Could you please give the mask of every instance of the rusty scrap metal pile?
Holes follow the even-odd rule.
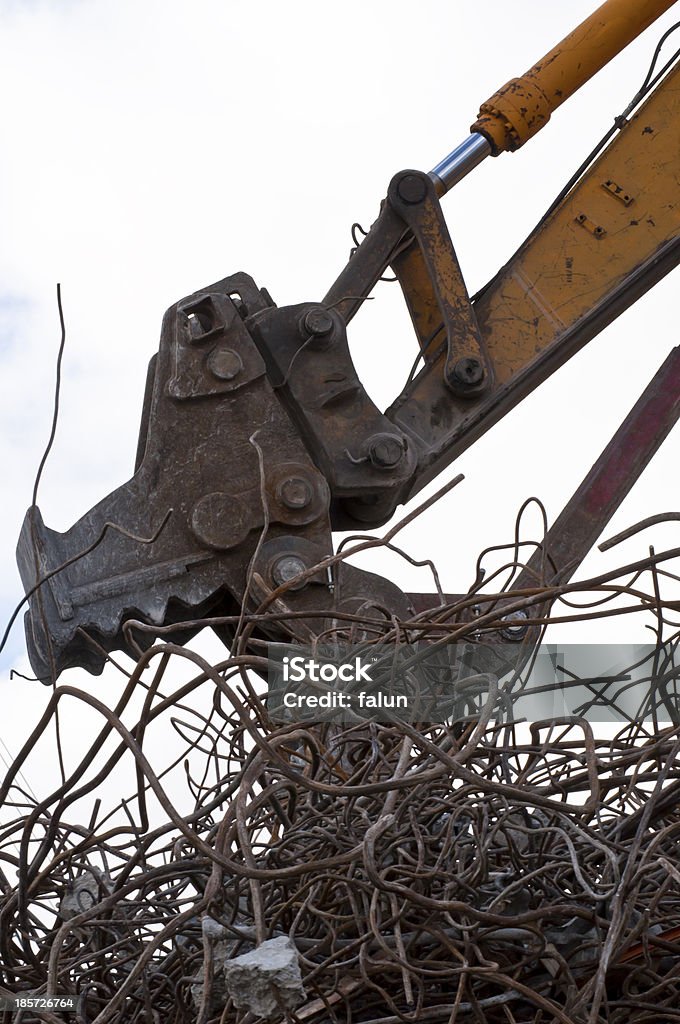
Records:
[[[161,641],[142,653],[114,708],[74,686],[61,685],[0,790],[5,813],[1,836],[0,996],[21,991],[79,994],[82,1021],[247,1022],[270,1018],[295,1022],[565,1022],[664,1022],[680,1019],[680,873],[677,854],[680,720],[658,721],[661,703],[672,712],[676,678],[673,603],[661,595],[679,579],[670,570],[679,552],[663,552],[606,577],[561,587],[563,609],[552,616],[586,619],[632,607],[654,618],[658,646],[647,706],[612,738],[596,738],[584,716],[520,726],[487,695],[475,713],[445,724],[419,727],[399,721],[349,726],[272,722],[259,683],[267,660],[256,652],[257,611],[223,623],[237,633],[229,658],[214,665],[187,648]],[[76,716],[77,704],[96,710],[102,726],[87,755],[49,795],[32,796],[24,775],[61,706]],[[405,624],[340,615],[338,633],[355,636],[359,626],[380,642],[413,636],[478,640],[486,627],[465,614],[478,598],[476,592]],[[184,767],[185,793],[172,792],[149,735],[159,729],[185,740],[176,764]],[[538,623],[547,591],[512,592],[512,571],[520,571],[519,549],[510,544],[504,608],[522,606]],[[102,806],[106,777],[128,759],[136,773],[136,791]],[[83,821],[72,804],[86,797],[93,816]],[[136,719],[130,717],[131,702],[142,687],[145,701]],[[129,635],[154,634],[154,628],[131,622]],[[275,608],[283,628],[287,620],[284,594]],[[198,694],[208,688],[212,706],[201,712]],[[56,1010],[34,1019],[63,1020]]]

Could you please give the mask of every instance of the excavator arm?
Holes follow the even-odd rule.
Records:
[[[670,70],[631,117],[622,117],[617,135],[488,285],[470,299],[439,199],[483,158],[517,148],[545,124],[555,108],[672,3],[610,0],[527,74],[505,86],[482,107],[470,137],[429,173],[406,169],[393,178],[375,223],[323,300],[278,308],[247,274],[236,274],[184,298],[164,315],[159,352],[150,365],[135,475],[62,535],[46,528],[36,507],[27,512],[18,548],[18,563],[29,600],[26,627],[30,658],[37,676],[48,682],[71,664],[101,672],[108,651],[131,648],[124,622],[133,617],[158,626],[178,623],[177,639],[184,642],[208,616],[227,618],[245,610],[259,613],[259,636],[303,642],[325,630],[342,613],[407,618],[429,601],[403,594],[394,584],[333,558],[332,531],[378,526],[548,376],[676,265],[680,257],[680,67]],[[675,351],[663,366],[546,538],[552,570],[564,579],[580,562],[680,413],[680,359]],[[422,368],[384,413],[373,404],[355,373],[347,341],[347,326],[389,266],[399,279],[418,341]],[[217,629],[228,644],[231,628],[223,623]],[[282,637],[280,613],[292,613]]]

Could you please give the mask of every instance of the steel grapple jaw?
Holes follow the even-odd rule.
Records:
[[[237,274],[183,299],[168,310],[163,321],[159,351],[150,364],[135,473],[129,481],[100,502],[64,534],[45,527],[38,507],[28,509],[16,555],[29,602],[25,623],[30,660],[37,677],[48,682],[71,665],[101,673],[108,651],[134,652],[154,635],[137,631],[133,644],[124,624],[132,618],[158,627],[183,623],[172,637],[184,643],[208,615],[229,619],[243,608],[264,610],[260,635],[289,640],[321,631],[334,611],[370,605],[385,614],[409,614],[409,599],[388,581],[348,566],[322,565],[332,554],[332,519],[353,520],[337,502],[369,498],[374,473],[391,478],[395,491],[410,472],[406,442],[373,406],[357,379],[346,346],[343,326],[333,312],[311,304],[279,310],[246,274]],[[276,609],[276,590],[282,587],[287,609],[309,612],[309,619],[297,617],[285,631],[266,624],[266,612]],[[339,408],[350,427],[341,437],[326,430]],[[316,342],[313,374],[306,373],[304,364]],[[216,628],[228,642],[231,628],[228,621]],[[303,443],[300,419],[313,421]],[[297,404],[291,393],[302,384],[305,392]],[[324,362],[324,353],[332,350],[333,373]],[[285,375],[298,352],[297,366],[287,382]],[[364,444],[367,422],[371,444]]]

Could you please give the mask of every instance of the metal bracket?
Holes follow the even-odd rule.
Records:
[[[266,309],[249,318],[246,323],[266,363],[268,374],[278,397],[285,405],[315,463],[326,477],[333,497],[332,524],[335,529],[356,528],[357,523],[375,523],[388,517],[398,500],[398,496],[413,475],[416,463],[415,452],[406,435],[384,416],[370,399],[356,373],[348,347],[345,324],[336,310],[326,305],[308,303],[288,307]]]
[[[493,378],[493,369],[485,348],[433,182],[427,173],[409,170],[401,172],[393,178],[388,191],[388,201],[412,232],[430,283],[435,303],[429,303],[438,309],[442,319],[447,351],[444,367],[445,382],[452,391],[461,396],[476,396],[488,388]],[[398,276],[409,306],[411,287],[410,266],[402,261]]]

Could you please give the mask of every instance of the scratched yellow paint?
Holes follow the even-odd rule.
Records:
[[[504,382],[530,362],[568,328],[593,311],[635,268],[651,258],[664,243],[680,234],[680,70],[679,66],[633,118],[563,203],[519,251],[475,307],[494,368],[497,383]]]
[[[495,422],[591,336],[621,311],[610,308],[612,297],[634,279],[636,270],[653,260],[668,243],[680,238],[680,65],[669,74],[557,208],[531,236],[473,304],[481,336],[493,373],[487,391],[473,398],[459,398],[447,386],[444,379],[445,347],[441,331],[427,348],[425,365],[387,413],[409,435],[420,454],[421,472],[416,490]],[[417,293],[410,305],[414,323],[422,340],[432,328],[432,318],[425,313],[435,305],[431,288],[413,256]],[[597,327],[579,332],[579,323],[600,311],[604,312]]]
[[[486,135],[495,155],[504,151],[518,149],[547,123],[552,112],[557,108],[673,4],[676,0],[607,0],[597,10],[522,76],[511,80],[481,106],[479,117],[470,130]]]

